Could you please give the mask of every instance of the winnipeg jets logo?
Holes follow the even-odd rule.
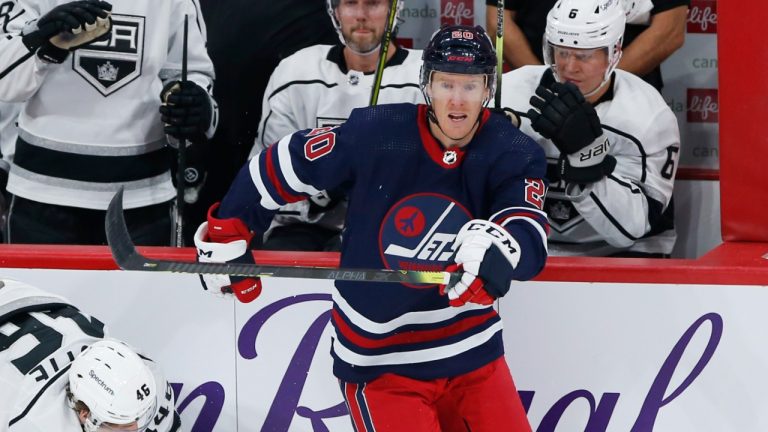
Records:
[[[457,159],[458,159],[456,151],[450,150],[449,151],[445,151],[443,155],[443,162],[449,165],[456,163]]]
[[[390,244],[385,251],[386,254],[407,258],[416,258],[421,260],[440,261],[446,261],[454,251],[451,246],[457,234],[436,232],[442,221],[451,211],[455,204],[450,203],[420,242],[415,248],[410,249],[406,247],[395,244]]]
[[[379,237],[381,256],[387,268],[401,270],[417,270],[438,271],[443,269],[455,252],[455,243],[456,235],[463,225],[471,219],[469,212],[457,202],[446,196],[435,194],[417,194],[405,198],[393,206],[383,220]]]

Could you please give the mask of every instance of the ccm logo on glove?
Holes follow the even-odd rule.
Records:
[[[483,221],[482,223],[478,222],[470,222],[466,229],[467,232],[478,231],[482,231],[499,240],[500,241],[495,244],[504,246],[506,248],[506,252],[511,255],[517,252],[516,246],[510,238],[508,234],[496,225]]]

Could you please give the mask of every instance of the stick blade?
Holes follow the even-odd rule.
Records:
[[[131,268],[131,263],[137,252],[130,236],[124,217],[123,210],[123,189],[122,186],[109,203],[105,220],[105,231],[108,245],[115,261],[120,268],[126,270]]]

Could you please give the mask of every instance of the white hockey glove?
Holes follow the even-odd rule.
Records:
[[[494,300],[506,294],[513,279],[513,271],[517,267],[521,254],[519,243],[502,227],[486,220],[475,219],[468,222],[462,227],[457,236],[456,241],[457,252],[454,258],[455,264],[447,266],[446,271],[459,271],[463,272],[461,279],[453,286],[440,285],[440,293],[447,295],[451,306],[461,306],[469,302],[488,305],[492,304]]]
[[[254,235],[241,220],[235,218],[225,219],[218,219],[212,216],[218,207],[218,202],[210,208],[206,222],[201,223],[194,236],[194,241],[197,252],[197,261],[202,262],[215,262],[222,263],[226,262],[255,264],[254,260],[249,247],[249,243]],[[240,302],[247,303],[252,301],[260,295],[262,288],[260,278],[200,274],[200,279],[204,289],[214,294],[233,293]]]
[[[40,58],[50,63],[62,63],[67,57],[69,52],[90,43],[108,38],[111,27],[111,4],[100,0],[82,0],[62,4],[54,8],[37,20],[27,24],[22,33],[22,40],[29,50],[37,53]]]
[[[603,132],[596,110],[583,96],[577,86],[569,82],[564,84],[556,82],[549,88],[540,85],[536,90],[536,95],[531,97],[530,102],[535,109],[528,110],[532,128],[542,136],[552,141],[561,153],[558,163],[558,171],[564,180],[575,183],[591,183],[599,180],[613,171],[616,163],[615,159],[609,155],[610,142]]]

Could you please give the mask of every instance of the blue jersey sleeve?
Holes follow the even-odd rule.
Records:
[[[275,144],[259,153],[245,165],[241,169],[222,202],[217,217],[222,218],[236,217],[244,221],[250,229],[258,233],[265,232],[277,210],[285,204],[299,201],[318,194],[322,191],[335,188],[351,179],[353,175],[354,143],[355,122],[349,122],[339,126],[310,129],[297,132],[285,137]]]
[[[546,160],[543,150],[532,140],[521,133],[517,139],[524,145],[517,146],[514,150],[503,153],[491,169],[491,194],[492,198],[491,213],[488,220],[499,225],[508,231],[519,243],[521,250],[521,258],[513,274],[514,280],[527,280],[533,278],[543,269],[547,256],[547,238],[549,227],[546,214],[543,209],[544,200],[548,184],[546,178]]]

